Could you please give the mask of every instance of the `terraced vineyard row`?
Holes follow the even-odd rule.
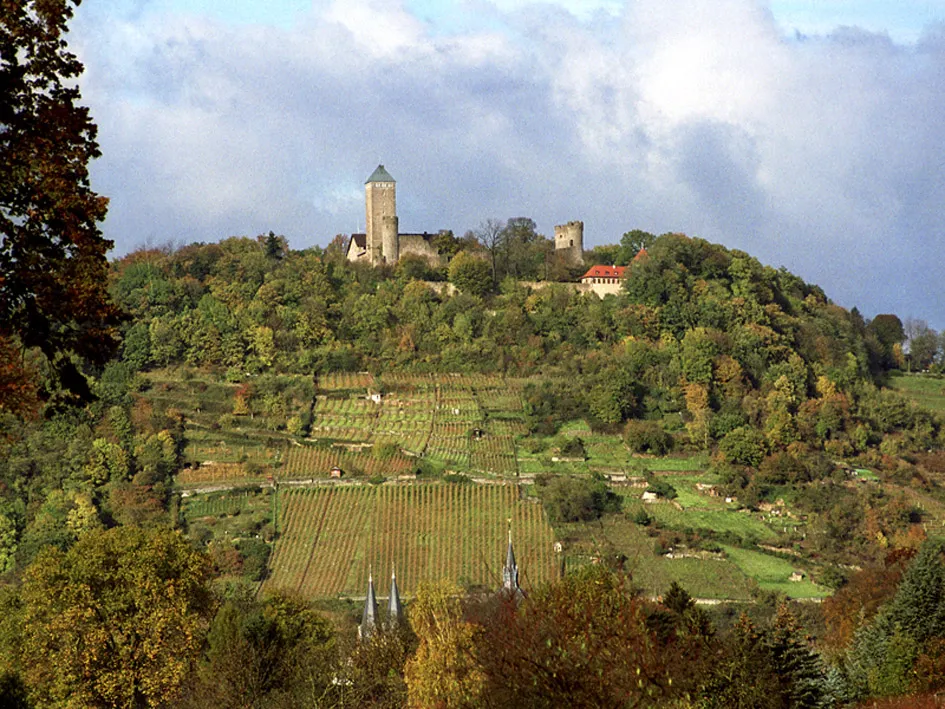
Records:
[[[511,519],[521,583],[527,588],[552,579],[556,570],[553,533],[539,505],[520,500],[517,485],[464,485],[434,484],[343,487],[289,490],[279,493],[279,536],[263,590],[287,589],[309,597],[364,594],[370,569],[382,580],[395,568],[402,593],[410,596],[421,581],[448,578],[466,585],[499,587],[507,540],[507,520]]]
[[[294,478],[310,476],[319,477],[327,477],[332,467],[338,467],[348,472],[359,472],[370,476],[377,475],[384,475],[388,476],[401,474],[410,470],[414,462],[410,457],[398,455],[383,460],[374,457],[371,451],[350,451],[339,448],[320,448],[304,446],[300,447],[294,446],[287,451],[284,465],[279,476],[283,478]]]

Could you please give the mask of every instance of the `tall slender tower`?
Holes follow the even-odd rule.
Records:
[[[512,545],[511,520],[509,519],[508,543],[507,550],[506,563],[503,569],[503,584],[501,592],[509,595],[510,598],[517,602],[524,598],[524,593],[519,585],[518,577],[519,573]]]
[[[388,626],[392,628],[396,627],[403,620],[403,610],[396,579],[396,573],[392,571],[390,594],[388,604]]]
[[[396,211],[396,182],[383,165],[379,165],[365,183],[366,215],[366,244],[369,260],[372,265],[377,265],[386,260],[392,263],[397,260],[398,222]]]
[[[376,597],[373,582],[373,575],[369,571],[369,577],[368,590],[364,608],[362,615],[362,621],[358,628],[359,639],[366,640],[370,638],[377,628],[379,618]]]

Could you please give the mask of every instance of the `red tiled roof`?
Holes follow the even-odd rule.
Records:
[[[627,267],[621,266],[595,265],[588,270],[581,279],[590,278],[614,278],[616,279],[623,278],[626,268]]]

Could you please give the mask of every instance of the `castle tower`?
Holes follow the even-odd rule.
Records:
[[[371,265],[378,265],[386,259],[390,264],[397,261],[397,228],[395,179],[386,171],[383,165],[379,165],[365,183],[366,217],[366,248]],[[393,230],[393,250],[390,254],[385,252],[385,228],[388,230],[388,241],[391,227]],[[389,224],[385,227],[385,220],[393,218],[393,227]]]
[[[386,263],[395,264],[399,258],[399,220],[397,216],[388,216],[386,215],[381,217],[381,227],[380,231],[381,235],[382,253],[383,259]]]
[[[359,639],[367,641],[377,628],[378,618],[378,610],[372,575],[369,571],[369,579],[368,590],[362,617],[362,621],[358,628]]]
[[[567,224],[554,226],[555,242],[555,253],[563,256],[569,264],[578,265],[583,264],[583,241],[584,223],[580,221],[569,221]]]

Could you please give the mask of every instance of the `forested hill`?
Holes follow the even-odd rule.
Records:
[[[720,442],[733,462],[757,465],[765,454],[780,450],[825,450],[835,456],[861,454],[885,441],[888,453],[923,450],[938,443],[939,422],[874,386],[894,343],[880,341],[859,315],[830,303],[823,291],[784,270],[764,266],[748,254],[684,235],[670,234],[657,238],[629,267],[624,293],[601,300],[562,283],[534,290],[506,278],[494,293],[441,295],[423,279],[447,277],[410,258],[387,270],[347,264],[337,248],[290,251],[279,238],[233,238],[214,244],[135,252],[112,264],[111,290],[117,303],[132,315],[126,326],[120,364],[127,372],[179,363],[218,369],[234,380],[269,372],[315,373],[345,370],[484,371],[523,375],[542,374],[546,381],[529,388],[528,403],[533,425],[547,429],[568,418],[585,417],[597,426],[614,426],[632,419],[650,420],[706,449]]]
[[[822,291],[783,270],[770,269],[744,253],[680,235],[664,235],[631,265],[626,294],[603,301],[582,297],[566,287],[531,292],[509,280],[501,284],[497,296],[480,299],[461,294],[443,298],[417,280],[446,278],[411,259],[403,262],[392,272],[345,264],[338,253],[286,250],[282,244],[234,237],[217,244],[191,245],[169,253],[152,250],[134,252],[113,264],[111,291],[116,301],[134,317],[125,337],[124,360],[141,367],[176,363],[237,367],[251,372],[410,368],[422,370],[532,372],[536,366],[573,371],[590,352],[607,360],[625,354],[627,337],[672,351],[672,337],[690,359],[695,350],[733,357],[754,385],[763,381],[772,365],[787,364],[796,352],[814,374],[826,374],[839,383],[868,376],[871,354],[863,320],[828,302]],[[694,382],[708,378],[687,363],[682,373]]]

